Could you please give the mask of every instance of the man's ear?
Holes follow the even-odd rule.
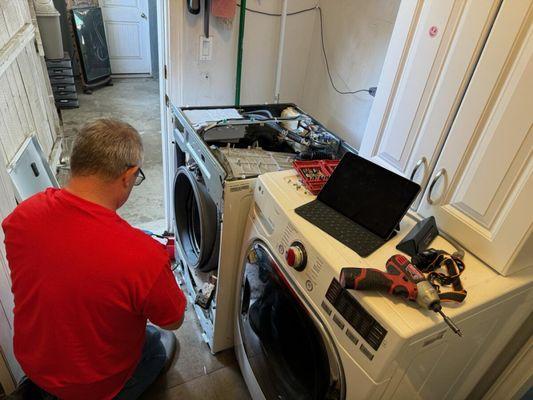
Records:
[[[137,166],[136,166],[128,168],[120,177],[122,183],[124,187],[129,187],[131,184],[132,180],[135,180],[136,178],[135,176],[140,167]]]

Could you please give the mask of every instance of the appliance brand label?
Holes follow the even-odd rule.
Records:
[[[239,186],[231,187],[230,190],[230,192],[238,192],[251,189],[249,185],[241,185]]]

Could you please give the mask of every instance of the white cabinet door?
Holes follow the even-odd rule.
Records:
[[[377,97],[371,111],[360,151],[361,155],[399,174],[410,177],[423,186],[428,180],[468,82],[499,7],[501,0],[491,0],[451,1],[431,0],[412,6],[412,21],[408,30],[404,21],[406,17],[401,14],[410,2],[403,2],[393,34],[378,87]]]
[[[533,129],[533,4],[532,0],[516,1],[504,0],[447,139],[419,209],[423,216],[435,215],[440,228],[462,243],[465,247],[499,272],[506,275],[525,267],[533,265],[533,242],[531,233],[533,220]]]
[[[148,0],[99,0],[102,10],[112,72],[114,74],[147,74],[151,73],[151,62],[149,29],[148,10]]]

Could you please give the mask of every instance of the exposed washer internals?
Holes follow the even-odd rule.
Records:
[[[292,398],[295,390],[307,399],[329,398],[334,399],[445,399],[466,398],[528,316],[533,298],[533,267],[515,274],[512,280],[497,273],[467,252],[463,258],[468,267],[461,277],[468,292],[467,300],[459,305],[445,306],[446,312],[462,329],[464,337],[456,336],[435,313],[417,307],[385,294],[345,290],[338,281],[341,268],[348,266],[371,267],[383,269],[389,256],[398,252],[395,247],[417,222],[409,213],[402,221],[399,233],[367,258],[363,258],[296,214],[294,209],[315,198],[295,188],[293,184],[297,177],[293,170],[260,175],[255,186],[254,198],[243,239],[236,293],[235,344],[238,361],[253,399]],[[431,246],[453,253],[454,247],[442,237],[437,237]],[[289,249],[300,257],[287,257]]]
[[[294,159],[338,158],[347,151],[352,151],[345,143],[310,116],[293,104],[243,106],[236,109],[232,107],[188,107],[174,109],[174,136],[176,162],[170,165],[170,173],[175,177],[174,198],[175,233],[177,241],[176,251],[191,302],[194,306],[204,331],[204,337],[214,353],[233,346],[233,317],[236,270],[243,232],[252,198],[256,177],[262,173],[291,169]],[[213,298],[208,297],[215,287]]]

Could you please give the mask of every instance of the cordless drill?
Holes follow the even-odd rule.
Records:
[[[343,287],[348,289],[365,290],[373,290],[388,293],[407,300],[416,302],[422,307],[431,310],[440,314],[452,331],[462,337],[462,332],[442,310],[440,299],[437,291],[420,271],[402,255],[396,254],[389,258],[386,264],[387,273],[371,268],[355,268],[351,267],[341,269],[340,282]]]

